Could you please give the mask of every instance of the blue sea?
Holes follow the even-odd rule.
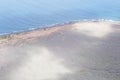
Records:
[[[42,28],[49,25],[65,23],[66,22],[77,20],[83,20],[85,19],[90,20],[95,19],[99,20],[100,19],[115,20],[119,21],[120,19],[120,0],[0,0],[0,34],[9,33],[15,32],[24,31],[35,28]]]

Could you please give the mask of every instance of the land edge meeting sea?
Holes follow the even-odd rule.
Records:
[[[85,22],[107,22],[120,24],[120,21],[119,20],[105,19],[84,19],[82,20],[74,20],[67,22],[65,22],[61,24],[62,23],[57,23],[53,24],[40,27],[36,28],[31,28],[27,30],[18,31],[14,31],[9,33],[1,33],[0,36],[0,44],[5,43],[12,39],[13,37],[18,36],[20,35],[18,34],[24,34],[28,33],[29,35],[29,31],[31,33],[33,31],[42,31],[40,30],[46,31],[50,29],[61,27],[67,25],[69,25],[80,22],[80,23]]]

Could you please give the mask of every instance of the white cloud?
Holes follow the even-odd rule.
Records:
[[[62,75],[67,74],[72,72],[68,69],[68,68],[64,66],[62,62],[63,60],[60,59],[53,55],[47,48],[41,47],[32,47],[28,49],[27,52],[27,53],[29,56],[25,61],[23,65],[19,66],[19,68],[11,73],[10,78],[10,80],[39,80],[50,79],[54,80],[52,79],[56,79],[60,77],[60,75]]]
[[[74,24],[72,29],[78,32],[86,35],[95,37],[100,38],[104,37],[110,33],[112,32],[111,24],[110,23],[100,22],[96,23],[98,22],[94,23],[96,22],[85,22],[81,23],[76,23]]]

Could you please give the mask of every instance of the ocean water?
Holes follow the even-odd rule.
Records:
[[[48,25],[57,24],[63,23],[76,20],[81,20],[88,19],[86,20],[97,19],[105,19],[116,20],[120,20],[120,0],[0,0],[0,34],[16,32],[17,31],[25,31],[34,28],[40,28],[44,27]]]

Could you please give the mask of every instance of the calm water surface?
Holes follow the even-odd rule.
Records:
[[[6,33],[10,33],[16,31],[29,30],[27,29],[34,28],[41,28],[44,26],[58,23],[62,23],[71,21],[75,20],[92,19],[105,19],[120,20],[120,0],[0,0],[0,34]]]

